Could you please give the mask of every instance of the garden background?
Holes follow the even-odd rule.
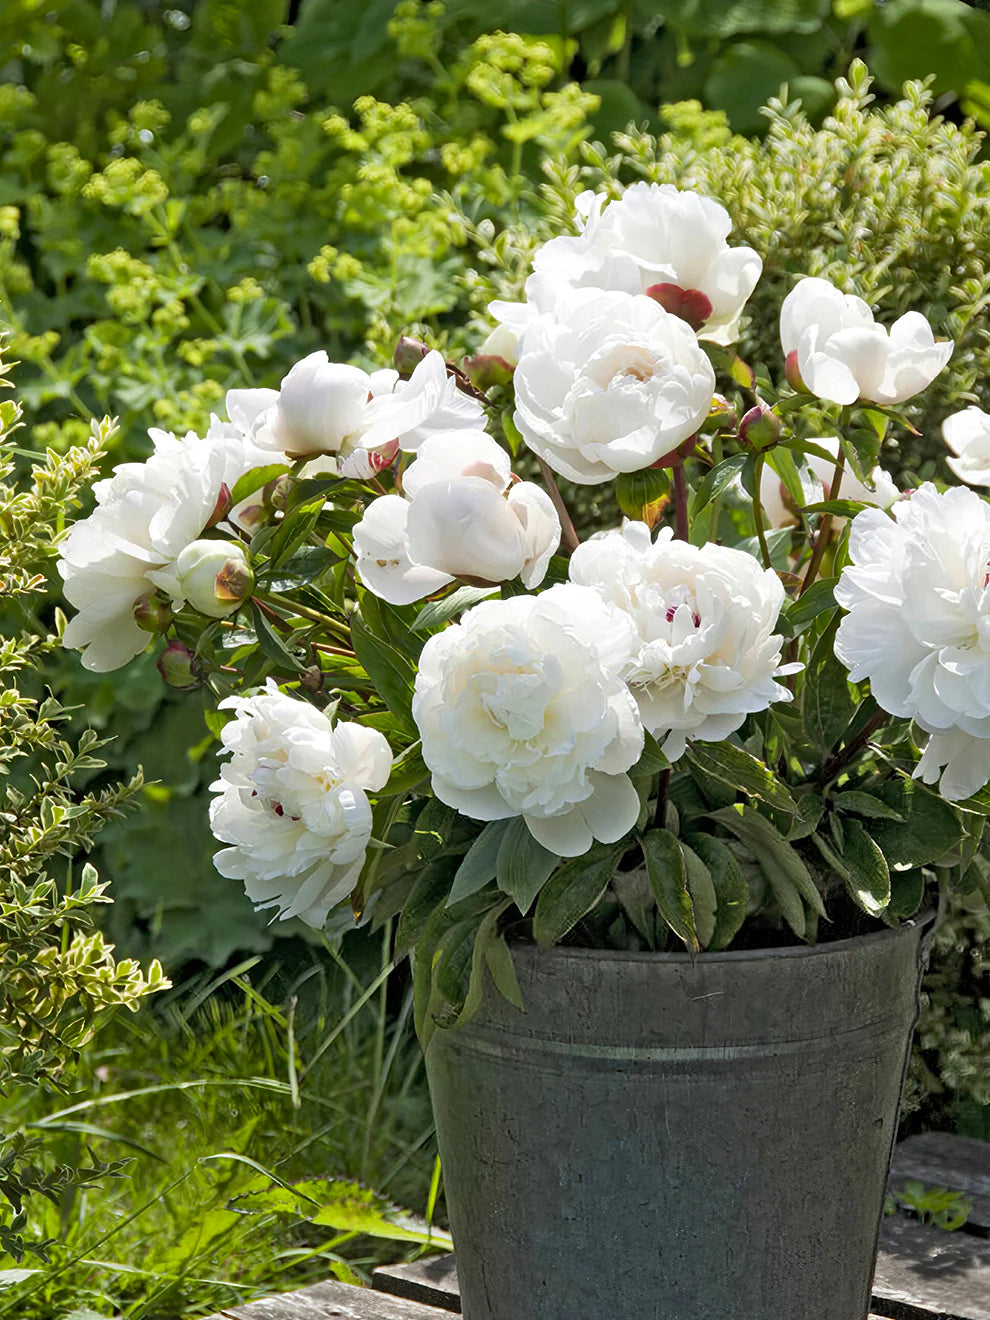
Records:
[[[935,419],[970,402],[990,407],[990,167],[980,130],[990,126],[990,11],[953,0],[490,0],[365,0],[175,0],[4,0],[0,7],[0,317],[27,426],[14,435],[21,457],[83,443],[93,417],[120,418],[107,465],[148,454],[147,428],[202,429],[230,386],[277,385],[290,364],[317,348],[368,368],[389,363],[398,331],[421,336],[455,358],[476,347],[490,297],[521,287],[531,249],[566,215],[579,188],[640,177],[700,188],[729,208],[737,238],[764,254],[764,276],[750,304],[738,350],[749,363],[775,359],[776,309],[796,274],[843,275],[893,315],[915,308],[958,345],[950,366],[911,415],[919,433],[882,455],[905,485],[947,476]],[[333,1273],[354,1280],[373,1262],[415,1248],[443,1206],[405,968],[392,969],[389,935],[313,933],[254,914],[239,885],[214,873],[206,804],[218,746],[207,698],[166,688],[149,656],[112,675],[86,674],[72,654],[49,653],[42,681],[84,726],[110,738],[107,769],[88,771],[94,790],[145,769],[137,807],[102,831],[92,858],[114,901],[101,923],[121,955],[161,960],[174,988],[111,1020],[83,1050],[64,1091],[12,1084],[1,1101],[0,1234],[0,1313],[44,1320],[193,1316]],[[944,1128],[990,1139],[990,920],[966,894],[954,896],[937,945],[912,1065],[905,1129]],[[55,620],[55,590],[36,607],[39,629]],[[389,1212],[386,1199],[420,1216],[416,1221]],[[5,636],[24,623],[6,608]]]

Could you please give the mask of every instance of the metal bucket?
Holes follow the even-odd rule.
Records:
[[[527,1012],[519,1014],[488,986],[481,1012],[462,1029],[436,1032],[426,1052],[465,1320],[859,1320],[866,1318],[887,1175],[925,954],[922,921],[860,938],[810,947],[688,955],[512,947]]]

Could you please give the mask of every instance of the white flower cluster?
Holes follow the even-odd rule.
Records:
[[[278,919],[298,917],[316,928],[323,926],[330,908],[347,899],[361,871],[371,833],[372,815],[366,792],[382,790],[391,772],[392,754],[383,734],[354,723],[338,723],[306,702],[280,693],[271,679],[265,692],[248,698],[231,697],[219,704],[237,714],[222,730],[223,750],[231,754],[211,788],[219,795],[211,802],[210,821],[214,836],[231,846],[215,854],[214,863],[221,876],[244,881],[246,893],[257,909],[275,908]]]
[[[182,553],[220,516],[237,525],[239,509],[226,510],[224,504],[240,475],[271,460],[237,425],[213,419],[204,438],[190,432],[182,439],[161,430],[150,431],[155,450],[147,462],[118,465],[112,477],[94,484],[97,505],[91,515],[75,523],[60,546],[59,567],[67,600],[79,611],[68,623],[63,639],[65,646],[82,650],[82,665],[99,673],[117,669],[142,652],[149,638],[133,617],[136,604],[157,588],[170,595],[178,606],[188,595],[176,565]],[[236,543],[228,544],[229,553],[237,553]]]
[[[941,494],[928,482],[893,508],[893,519],[881,510],[865,509],[851,523],[848,564],[835,591],[836,600],[848,611],[838,630],[834,651],[856,682],[869,678],[872,694],[883,711],[911,719],[931,736],[915,773],[929,783],[940,779],[941,795],[954,800],[972,795],[990,779],[990,507],[972,491],[956,487]]]

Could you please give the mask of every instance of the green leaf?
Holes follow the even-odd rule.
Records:
[[[710,835],[693,833],[686,836],[685,841],[707,866],[715,890],[716,902],[715,926],[706,946],[713,950],[724,949],[730,944],[745,920],[749,901],[749,887],[736,858],[726,844]]]
[[[285,515],[267,549],[269,557],[271,569],[277,568],[286,562],[307,539],[317,524],[323,508],[323,501],[319,500],[304,506]]]
[[[510,949],[501,933],[496,932],[486,942],[484,948],[485,958],[496,989],[508,1002],[521,1011],[525,1011],[522,995]]]
[[[716,924],[717,897],[712,875],[703,859],[682,840],[681,848],[684,859],[687,889],[690,895],[698,941],[702,948],[708,948],[714,935]]]
[[[544,948],[558,943],[599,902],[606,890],[625,845],[596,845],[581,857],[573,858],[557,869],[540,892],[534,916],[533,929],[536,940]]]
[[[845,499],[834,499],[821,501],[805,505],[801,508],[801,512],[807,514],[815,513],[820,514],[829,514],[836,517],[853,518],[859,513],[870,506],[862,502]]]
[[[822,613],[835,607],[834,589],[838,582],[838,577],[829,577],[816,580],[804,594],[797,599],[786,603],[782,613],[795,632],[800,631],[816,620]]]
[[[512,818],[487,822],[462,859],[455,876],[448,901],[448,907],[473,894],[495,879],[499,849],[511,822]]]
[[[520,815],[511,819],[502,835],[496,861],[496,880],[499,888],[514,901],[521,914],[526,914],[560,859],[536,841]]]
[[[895,872],[891,876],[891,898],[887,911],[889,915],[901,918],[913,917],[922,904],[925,890],[925,876],[923,870],[919,868]]]
[[[754,810],[745,808],[740,812],[735,808],[726,808],[712,816],[743,843],[766,878],[780,907],[784,919],[799,938],[804,938],[807,932],[806,904],[819,918],[826,915],[822,898],[806,865],[795,849],[783,839],[771,823]]]
[[[412,718],[411,706],[415,677],[413,666],[406,656],[370,631],[360,613],[354,613],[351,622],[351,640],[357,659],[368,674],[386,705],[413,738],[419,734]]]
[[[892,870],[906,870],[932,863],[957,845],[965,832],[956,811],[943,800],[915,780],[904,779],[883,785],[877,791],[879,796],[901,816],[901,820],[875,820],[872,827],[872,835]]]
[[[440,909],[444,908],[454,874],[457,868],[457,858],[440,857],[423,868],[417,878],[412,891],[403,908],[397,928],[395,949],[397,957],[419,945],[423,934]]]
[[[694,953],[700,949],[692,900],[687,888],[687,877],[684,857],[679,840],[667,829],[653,829],[642,838],[642,846],[651,886],[662,918],[678,938]]]
[[[414,829],[414,840],[418,859],[425,863],[431,861],[445,849],[458,816],[456,810],[434,797],[428,799],[417,817]]]
[[[245,473],[237,480],[231,491],[231,505],[236,505],[253,493],[261,489],[270,482],[287,473],[292,469],[286,464],[273,463],[268,465],[256,467]]]
[[[798,808],[787,787],[774,776],[762,762],[734,744],[727,742],[712,743],[696,741],[688,744],[686,756],[693,769],[703,776],[710,776],[734,787],[750,796],[763,801],[775,809],[797,815]]]
[[[874,795],[854,790],[847,790],[832,795],[832,804],[839,811],[876,819],[890,819],[898,821],[903,819],[901,814]]]
[[[381,793],[382,796],[392,796],[406,793],[430,777],[430,771],[423,760],[421,742],[417,741],[404,750],[393,762],[389,779]]]
[[[415,632],[425,632],[446,622],[484,599],[498,594],[499,588],[463,586],[436,601],[431,601],[419,611],[412,626]]]
[[[709,471],[694,495],[691,511],[692,517],[696,517],[711,501],[719,496],[741,473],[747,461],[747,454],[737,454],[723,460]]]
[[[253,621],[259,644],[263,652],[281,668],[294,672],[299,672],[305,668],[288,648],[256,603],[252,601],[251,605]]]
[[[650,734],[646,732],[644,742],[644,748],[637,762],[628,772],[631,778],[646,778],[665,770],[670,769],[672,765],[657,742]]]
[[[848,869],[848,885],[851,896],[862,910],[873,916],[879,915],[889,904],[891,892],[890,877],[887,863],[880,849],[858,820],[852,819],[845,822],[845,844],[842,857]]]

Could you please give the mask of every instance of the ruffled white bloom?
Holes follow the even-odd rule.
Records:
[[[931,782],[941,764],[952,768],[940,787],[944,796],[954,798],[982,788],[982,756],[956,734],[986,741],[990,752],[990,507],[972,491],[958,487],[941,494],[928,482],[893,508],[893,518],[878,510],[866,509],[851,522],[849,545],[850,563],[843,569],[834,597],[848,611],[838,630],[834,650],[855,683],[868,679],[874,699],[889,714],[909,718],[938,738],[916,771]]]
[[[822,278],[803,278],[783,301],[780,316],[780,339],[785,356],[794,364],[808,391],[825,400],[846,406],[860,399],[888,406],[900,404],[926,388],[945,367],[953,352],[952,342],[936,342],[928,322],[919,312],[907,312],[888,329],[876,324],[869,306],[857,296],[846,295]]]
[[[422,598],[458,577],[494,583],[520,577],[528,589],[542,581],[561,534],[559,518],[548,495],[534,483],[512,483],[509,456],[492,437],[479,430],[440,433],[425,441],[402,479],[405,498],[390,494],[373,501],[353,531],[357,572],[367,588],[393,604],[406,604]]]
[[[293,366],[281,383],[279,391],[236,391],[235,406],[245,413],[253,412],[251,433],[258,445],[296,458],[323,455],[340,455],[342,475],[359,475],[370,462],[369,452],[395,450],[396,442],[414,451],[428,434],[484,424],[483,405],[461,391],[447,373],[442,355],[435,350],[427,353],[406,381],[389,368],[370,373],[354,366],[331,362],[323,350],[312,353]]]
[[[757,253],[748,247],[730,248],[726,241],[732,225],[727,211],[714,200],[666,184],[638,182],[628,187],[619,199],[609,202],[604,195],[585,191],[576,200],[579,235],[552,239],[536,251],[523,303],[494,302],[490,312],[509,329],[521,334],[533,315],[553,311],[562,292],[578,287],[656,296],[668,310],[681,313],[702,338],[729,345],[737,336],[740,315],[760,276],[763,262]]]
[[[563,856],[583,855],[595,839],[613,843],[633,827],[640,811],[638,795],[626,773],[642,752],[643,732],[635,702],[619,674],[636,640],[630,619],[589,590],[568,583],[537,595],[485,602],[466,612],[461,622],[430,638],[422,651],[412,710],[422,738],[422,751],[437,798],[475,819],[493,820],[522,815],[533,836],[549,850]]]
[[[161,430],[150,431],[155,451],[147,461],[118,465],[112,477],[94,484],[97,505],[92,514],[74,524],[61,545],[58,566],[67,600],[79,611],[65,630],[64,645],[83,651],[82,664],[97,673],[117,669],[144,650],[149,636],[137,626],[132,613],[136,601],[161,582],[173,591],[173,565],[184,548],[201,537],[241,475],[270,461],[270,455],[246,438],[236,426],[213,418],[205,438],[190,432],[182,439]]]
[[[579,484],[596,484],[650,466],[697,432],[709,413],[715,385],[714,369],[689,326],[643,295],[577,290],[558,306],[556,315],[535,319],[523,338],[515,377],[516,407],[514,420],[529,447],[556,472]]]
[[[955,456],[946,460],[949,467],[960,480],[973,485],[990,487],[990,415],[977,407],[971,406],[946,418],[942,425],[942,435],[947,445]]]
[[[782,637],[773,631],[785,596],[779,577],[743,551],[714,544],[698,547],[674,538],[671,528],[662,528],[654,543],[644,522],[628,522],[620,529],[596,536],[577,547],[570,560],[571,580],[590,587],[625,613],[636,627],[637,643],[622,672],[636,700],[645,729],[663,742],[664,752],[673,761],[683,756],[688,740],[721,741],[740,727],[748,714],[765,709],[771,702],[791,700],[791,693],[774,679],[801,667],[781,664]]]
[[[941,795],[952,802],[968,798],[983,788],[990,779],[990,738],[978,738],[958,729],[929,735],[923,754],[913,774],[927,784],[939,783]]]
[[[871,473],[872,489],[859,480],[847,466],[843,471],[837,498],[889,509],[901,494],[892,477],[884,468],[876,466]],[[825,500],[834,476],[834,462],[839,452],[839,437],[826,437],[813,442],[833,456],[833,464],[816,455],[807,455],[798,468],[807,505]],[[769,464],[765,464],[761,472],[760,497],[766,523],[774,527],[797,525],[798,518],[783,484]],[[834,518],[835,525],[844,524],[844,519]]]
[[[321,928],[331,908],[347,899],[361,872],[372,827],[372,812],[366,793],[382,790],[391,772],[392,754],[383,734],[354,723],[338,723],[306,702],[280,693],[271,679],[265,692],[248,698],[230,697],[219,704],[236,712],[236,718],[222,729],[223,749],[232,755],[210,788],[218,794],[209,807],[211,828],[218,841],[232,845],[216,854],[213,861],[221,876],[244,881],[246,893],[257,909],[276,908],[280,920],[298,916],[312,926]]]

